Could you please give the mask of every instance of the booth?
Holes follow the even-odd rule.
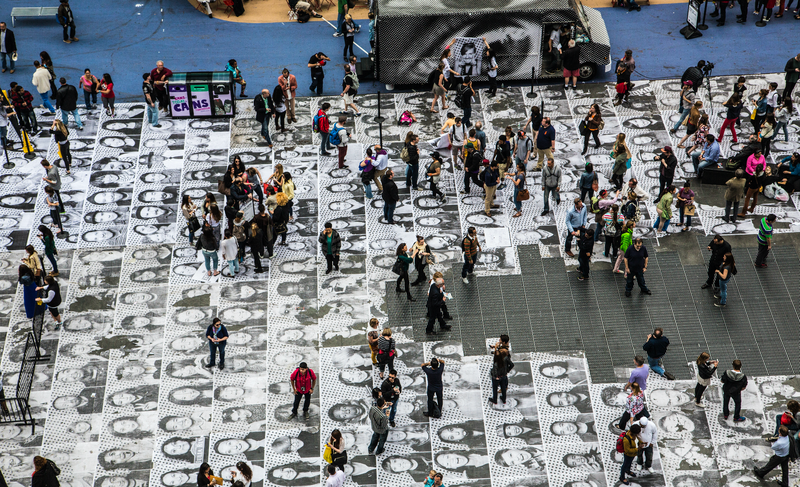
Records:
[[[234,95],[235,89],[232,72],[226,71],[218,71],[216,72],[191,72],[185,73],[175,72],[169,79],[168,88],[171,116],[175,118],[189,118],[234,117],[236,100]]]

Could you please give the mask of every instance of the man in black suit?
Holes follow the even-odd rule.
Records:
[[[78,130],[83,130],[83,127],[77,107],[78,93],[75,87],[66,83],[66,80],[63,76],[60,80],[61,87],[58,89],[56,101],[56,108],[60,108],[61,112],[62,121],[65,126],[68,126],[68,116],[71,112],[76,123]]]
[[[257,122],[261,123],[261,134],[267,142],[269,147],[273,147],[269,132],[269,123],[274,114],[274,106],[273,101],[270,96],[269,90],[265,89],[262,89],[260,94],[256,95],[254,99],[254,108],[256,112],[256,118]]]
[[[448,332],[452,327],[445,324],[442,314],[442,306],[444,305],[446,298],[443,291],[444,283],[444,279],[438,278],[432,283],[429,291],[427,305],[429,313],[429,318],[426,330],[427,335],[436,334],[433,330],[434,323],[438,318],[440,329]]]
[[[17,49],[14,32],[7,28],[6,22],[0,22],[0,58],[2,58],[2,72],[5,73],[9,67],[10,67],[10,73],[15,73],[15,62],[12,56],[16,53]],[[10,61],[10,66],[7,67],[6,56]]]

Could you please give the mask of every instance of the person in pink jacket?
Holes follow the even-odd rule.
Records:
[[[766,161],[761,150],[758,150],[748,157],[746,165],[747,180],[746,185],[746,194],[742,208],[742,212],[737,215],[740,218],[744,218],[749,210],[750,214],[753,212],[757,203],[758,195],[766,168]],[[748,211],[748,204],[752,197],[752,204]]]
[[[289,123],[297,122],[295,115],[295,94],[297,87],[296,77],[290,74],[288,69],[284,68],[281,75],[278,80],[279,85],[283,91],[287,112],[286,118]]]

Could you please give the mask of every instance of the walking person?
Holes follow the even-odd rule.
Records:
[[[743,107],[743,103],[740,97],[737,93],[733,93],[729,99],[722,105],[727,108],[725,119],[720,129],[718,140],[722,140],[725,133],[726,128],[730,128],[732,136],[733,143],[737,143],[738,139],[735,127],[736,122],[738,122]]]
[[[274,244],[276,237],[275,230],[272,218],[263,205],[259,204],[258,209],[258,214],[253,218],[253,222],[258,226],[261,231],[262,237],[262,247],[255,246],[251,244],[251,248],[259,248],[259,253],[262,258],[264,255],[263,246],[266,246],[267,254],[267,258],[272,258],[274,253]]]
[[[665,371],[660,361],[666,353],[670,343],[668,338],[663,335],[663,328],[657,327],[652,334],[648,334],[647,339],[642,348],[647,352],[649,366],[652,371],[670,380],[674,380],[674,375]]]
[[[486,47],[485,56],[487,58],[488,62],[487,74],[489,83],[489,88],[486,92],[488,97],[492,98],[496,96],[497,88],[497,80],[498,66],[496,58],[496,54],[484,36],[483,40]]]
[[[491,209],[500,207],[494,203],[495,197],[497,187],[500,181],[500,175],[498,167],[497,160],[493,159],[490,164],[490,166],[483,171],[483,179],[485,194],[484,200],[485,212],[486,216],[491,216]]]
[[[416,280],[410,285],[416,286],[428,280],[427,276],[425,272],[425,268],[428,264],[428,259],[430,258],[431,254],[430,248],[426,242],[423,236],[417,235],[415,243],[412,246],[412,257],[414,260],[414,266],[418,274]]]
[[[362,114],[354,102],[355,97],[359,86],[356,74],[352,72],[349,65],[345,65],[345,74],[342,83],[342,91],[341,96],[343,100],[343,109],[340,113],[344,115],[348,113],[348,108],[351,107],[355,113],[355,116],[360,117]]]
[[[673,127],[670,130],[670,134],[675,134],[680,127],[684,124],[684,120],[688,117],[696,100],[696,90],[693,89],[693,81],[687,80],[683,82],[680,94],[679,93],[680,99],[679,110],[680,116]]]
[[[735,171],[734,176],[726,182],[727,188],[724,196],[726,201],[725,210],[725,214],[722,219],[726,222],[735,223],[738,215],[739,202],[745,194],[745,187],[747,184],[746,174],[744,170],[740,168]]]
[[[332,226],[332,222],[326,222],[324,225],[324,229],[319,236],[318,241],[325,256],[327,264],[326,274],[330,274],[334,267],[336,271],[339,271],[339,263],[341,244],[341,239],[339,234]]]
[[[373,432],[372,438],[368,447],[368,454],[371,455],[373,454],[380,455],[384,453],[384,445],[388,437],[389,429],[389,421],[388,416],[390,413],[384,399],[380,396],[371,408],[368,414]]]
[[[551,124],[551,120],[548,116],[542,119],[541,125],[536,134],[534,143],[535,142],[537,157],[537,165],[533,170],[541,170],[547,157],[552,157],[555,150],[556,131]]]
[[[31,135],[35,135],[40,131],[37,120],[33,104],[33,96],[19,84],[12,88],[10,98],[20,124]]]
[[[46,194],[46,202],[49,208],[51,221],[50,226],[58,229],[57,235],[63,234],[64,232],[63,226],[60,215],[61,204],[55,190],[49,186],[45,186],[44,190]]]
[[[391,328],[387,327],[382,330],[381,335],[378,339],[377,344],[377,363],[379,367],[379,375],[380,379],[384,379],[384,373],[386,365],[389,365],[390,370],[394,370],[394,360],[396,356],[396,343],[392,336]]]
[[[612,150],[612,155],[614,158],[614,164],[612,170],[611,182],[614,183],[616,190],[621,190],[624,183],[624,176],[628,169],[628,161],[630,161],[632,157],[631,152],[626,143],[626,137],[624,133],[619,133],[616,139],[615,144]]]
[[[336,123],[330,128],[329,141],[330,145],[336,146],[338,159],[338,168],[343,170],[350,139],[350,134],[345,126],[347,119],[347,115],[340,115]]]
[[[59,204],[59,213],[65,213],[65,211],[60,194],[62,183],[59,170],[46,159],[42,159],[41,164],[46,172],[45,176],[41,178],[54,190],[55,196]]]
[[[594,167],[592,163],[586,163],[584,171],[579,178],[580,197],[581,201],[585,201],[588,194],[589,198],[591,204],[591,200],[594,196],[595,191],[598,186],[599,180],[597,173],[594,171]]]
[[[54,119],[50,128],[50,132],[57,144],[59,156],[64,164],[67,174],[72,174],[70,172],[72,160],[70,149],[69,135],[69,131],[66,125],[60,120]]]
[[[472,86],[472,80],[470,76],[465,76],[461,86],[457,94],[461,99],[461,107],[463,110],[462,122],[468,130],[472,125],[471,121],[472,109],[472,97],[476,94]]]
[[[723,372],[719,378],[722,383],[723,399],[723,416],[726,421],[730,415],[729,404],[731,398],[734,402],[734,422],[742,422],[747,419],[741,416],[741,392],[746,389],[748,382],[747,376],[741,371],[742,365],[741,361],[737,359],[732,362],[732,368]]]
[[[282,71],[282,75],[278,77],[278,82],[283,94],[283,100],[285,100],[287,116],[287,120],[291,123],[296,122],[295,111],[295,103],[297,84],[296,77],[290,73],[288,69],[284,68]]]
[[[442,413],[443,382],[442,380],[445,364],[444,360],[434,357],[429,361],[420,365],[427,378],[427,406],[428,410],[423,412],[423,415],[427,417],[440,418]],[[436,400],[434,403],[434,396]]]
[[[425,334],[430,335],[436,334],[433,329],[434,324],[438,319],[440,330],[445,331],[449,331],[451,326],[446,325],[443,312],[450,318],[446,311],[446,297],[444,291],[444,279],[441,277],[435,277],[429,288],[427,300],[428,317],[428,321]]]
[[[632,220],[627,220],[623,225],[619,239],[619,248],[613,269],[613,273],[618,274],[624,274],[624,277],[627,277],[627,272],[620,270],[620,267],[623,263],[627,249],[633,245],[633,230],[635,227],[635,222]]]
[[[61,117],[62,123],[66,126],[68,126],[69,114],[72,114],[78,129],[79,130],[83,130],[83,126],[77,107],[78,94],[75,87],[66,83],[66,79],[62,77],[60,80],[60,87],[57,93],[56,108],[61,109]]]
[[[647,248],[644,246],[641,238],[636,238],[633,242],[632,246],[627,247],[624,257],[626,281],[625,294],[626,297],[631,297],[631,292],[633,288],[633,281],[635,277],[642,294],[652,295],[652,293],[647,287],[644,278],[644,273],[646,272],[649,259]]]
[[[478,251],[482,251],[482,248],[478,240],[476,228],[471,226],[468,229],[467,235],[462,239],[461,246],[464,262],[461,273],[464,284],[469,284],[468,276],[473,273]]]
[[[623,445],[623,461],[620,472],[620,481],[625,485],[629,485],[630,481],[625,476],[636,477],[636,475],[631,471],[633,462],[634,459],[638,457],[639,453],[639,447],[637,441],[638,436],[641,432],[641,428],[639,424],[633,424],[623,437],[622,441]]]
[[[52,115],[56,112],[49,99],[52,79],[50,71],[46,67],[41,65],[38,61],[34,61],[35,70],[32,79],[32,83],[36,88],[42,100],[44,107],[48,109]]]
[[[201,250],[208,276],[212,276],[212,270],[215,277],[220,274],[218,267],[218,257],[219,241],[215,236],[211,226],[207,224],[202,227],[201,235],[196,242],[195,247],[197,250]]]
[[[578,280],[583,281],[589,279],[591,257],[593,253],[594,243],[594,230],[591,229],[579,228],[578,243],[579,250],[578,261],[579,264],[578,269],[579,273]]]
[[[771,472],[776,467],[780,464],[781,470],[781,480],[778,484],[782,487],[789,487],[789,481],[790,442],[789,433],[789,429],[785,426],[780,426],[778,431],[779,437],[771,446],[774,453],[763,467],[754,467],[753,472],[759,479],[763,481],[765,476]]]
[[[695,207],[694,203],[695,193],[691,189],[691,184],[688,179],[684,184],[683,188],[679,190],[676,196],[677,201],[676,206],[678,207],[680,220],[678,226],[683,227],[681,231],[685,232],[690,230],[692,223],[692,215],[688,212],[695,213]],[[686,223],[684,227],[684,220],[686,220]]]
[[[369,348],[370,346],[372,365],[378,365],[377,358],[378,346],[377,346],[380,335],[380,333],[378,330],[379,320],[376,318],[371,318],[369,321],[369,330],[367,334],[367,341]]]
[[[393,217],[395,208],[399,199],[399,191],[397,186],[393,179],[394,174],[392,169],[387,169],[387,171],[382,178],[382,184],[383,188],[382,197],[384,201],[384,206],[383,210],[385,223],[391,225],[395,224]]]
[[[436,152],[431,153],[432,162],[431,163],[426,170],[426,176],[429,182],[431,194],[433,198],[438,199],[440,203],[444,203],[446,199],[445,195],[439,189],[437,185],[441,178],[442,165],[443,163],[442,157],[437,150]]]
[[[666,146],[661,149],[661,155],[656,155],[655,160],[659,162],[659,195],[656,201],[657,203],[664,193],[665,189],[673,185],[674,176],[678,161],[670,146]]]
[[[310,415],[309,410],[311,398],[317,379],[316,375],[312,369],[308,367],[307,362],[301,362],[298,367],[294,370],[290,376],[290,382],[294,398],[293,407],[289,419],[291,420],[297,416],[301,399],[304,399],[303,406],[303,414],[305,419],[309,419]]]
[[[223,324],[219,318],[214,318],[211,325],[206,329],[206,338],[208,338],[210,354],[209,363],[204,367],[209,368],[215,367],[217,350],[219,353],[219,369],[224,370],[225,354],[225,349],[229,335],[227,329]]]
[[[600,111],[599,105],[595,103],[591,105],[588,114],[584,117],[585,127],[583,135],[584,140],[582,156],[586,154],[588,150],[589,139],[590,135],[594,138],[596,148],[600,148],[601,144],[598,135],[601,128],[604,124]]]
[[[397,378],[397,370],[390,368],[388,377],[383,382],[381,385],[381,389],[382,397],[391,404],[389,416],[389,423],[391,427],[395,427],[396,425],[394,420],[396,415],[397,408],[402,390],[402,386],[400,382]]]
[[[60,291],[60,286],[54,277],[49,276],[44,279],[44,285],[36,288],[36,291],[45,291],[43,298],[37,298],[37,304],[43,303],[47,305],[51,315],[53,317],[55,324],[55,330],[58,331],[62,325],[62,321],[58,307],[62,302],[62,297]]]
[[[771,241],[773,230],[773,225],[777,218],[776,214],[769,214],[768,216],[761,218],[758,228],[758,233],[757,237],[758,243],[758,251],[755,263],[756,268],[767,268],[765,261],[771,249]]]
[[[656,230],[657,237],[664,237],[671,220],[672,214],[672,204],[674,200],[674,194],[676,190],[674,186],[669,185],[656,206],[656,209],[658,216],[653,226]]]
[[[632,425],[642,417],[649,417],[649,413],[646,408],[644,391],[640,387],[639,382],[634,382],[630,384],[631,393],[626,397],[624,405],[625,410],[621,416],[619,424],[617,425],[619,429],[624,430],[630,425]]]
[[[330,142],[330,122],[328,116],[328,112],[331,107],[330,103],[324,102],[318,111],[315,117],[314,123],[319,132],[321,141],[320,148],[320,155],[322,156],[329,157],[332,148]]]
[[[44,246],[44,254],[51,263],[53,270],[47,275],[54,277],[58,276],[59,274],[56,257],[57,253],[54,236],[51,230],[46,225],[39,225],[38,229],[39,233],[37,236],[42,242]],[[44,263],[42,260],[42,269],[44,269]]]
[[[526,189],[526,185],[525,164],[519,162],[516,167],[516,174],[506,174],[506,178],[512,180],[514,186],[514,190],[512,200],[514,204],[516,212],[512,217],[516,218],[522,216],[522,194],[529,194]]]
[[[254,97],[254,109],[256,112],[256,121],[261,124],[261,129],[260,134],[265,140],[270,148],[273,146],[269,131],[269,124],[271,120],[275,115],[275,106],[268,89],[262,89],[260,93]]]
[[[554,159],[552,157],[548,157],[546,166],[542,169],[542,187],[544,194],[544,209],[540,216],[546,216],[550,210],[550,195],[552,194],[555,201],[555,206],[560,205],[560,187],[562,180],[562,171],[560,167],[555,165]]]
[[[710,360],[710,355],[706,352],[702,352],[698,357],[696,361],[697,371],[696,377],[697,381],[694,394],[695,396],[695,405],[701,408],[705,406],[702,402],[702,396],[707,387],[711,384],[711,380],[717,369],[719,361],[717,360]]]
[[[417,187],[418,182],[419,162],[420,155],[417,145],[420,138],[412,132],[409,131],[405,139],[404,149],[407,153],[407,161],[403,161],[407,163],[406,186],[409,190],[422,189]]]
[[[719,269],[715,271],[719,279],[720,292],[715,297],[719,299],[719,303],[714,303],[716,307],[724,308],[726,306],[727,298],[727,287],[728,283],[737,272],[734,258],[730,252],[724,255],[722,264]]]
[[[75,42],[79,40],[76,36],[76,28],[73,13],[69,5],[69,0],[60,0],[60,6],[58,7],[57,14],[58,20],[63,28],[63,42],[68,43]]]
[[[410,265],[413,261],[413,259],[407,255],[407,245],[401,242],[396,251],[397,262],[398,262],[400,271],[396,283],[396,292],[400,293],[405,292],[409,301],[417,301],[410,293],[409,280],[409,275],[408,270]],[[400,288],[400,282],[404,282],[405,286],[404,290]]]
[[[500,348],[494,351],[492,367],[490,371],[492,387],[492,396],[488,401],[497,406],[498,387],[500,390],[500,400],[506,405],[508,382],[508,374],[514,365],[510,358],[508,349]]]
[[[715,291],[719,286],[719,278],[715,271],[719,269],[726,254],[731,253],[731,245],[720,235],[715,235],[707,247],[707,250],[711,251],[711,255],[708,266],[708,279],[701,287],[701,289],[706,289],[714,285]]]
[[[114,106],[115,100],[115,94],[113,90],[114,83],[109,73],[104,73],[97,90],[101,95],[101,100],[107,115],[113,118],[115,115],[115,110]]]
[[[428,79],[431,90],[434,96],[429,111],[432,113],[439,113],[436,109],[438,100],[441,99],[442,110],[446,109],[446,92],[447,90],[444,85],[444,63],[439,63],[436,69],[430,74]]]
[[[373,195],[372,192],[371,183],[373,179],[375,170],[373,164],[375,160],[373,153],[372,148],[368,147],[365,152],[365,157],[359,164],[360,179],[364,190],[365,196],[368,199],[372,199]]]
[[[775,110],[774,115],[776,122],[774,129],[774,135],[777,136],[781,130],[783,131],[784,137],[784,141],[788,143],[788,131],[787,126],[794,112],[793,107],[793,103],[791,98],[784,98],[777,109]]]
[[[316,92],[316,96],[321,96],[323,92],[324,73],[323,66],[332,60],[322,52],[318,52],[311,56],[308,63],[312,80],[309,90],[313,93]]]
[[[655,473],[652,467],[653,459],[653,446],[657,443],[658,437],[658,432],[654,421],[650,421],[647,417],[642,417],[637,421],[641,428],[638,438],[639,442],[639,452],[637,462],[640,468],[645,470],[651,474]]]

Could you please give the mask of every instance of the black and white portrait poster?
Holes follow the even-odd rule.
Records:
[[[481,62],[485,46],[482,38],[474,37],[457,37],[451,47],[451,51],[454,61],[454,70],[463,77],[469,76],[475,77],[481,74]]]

